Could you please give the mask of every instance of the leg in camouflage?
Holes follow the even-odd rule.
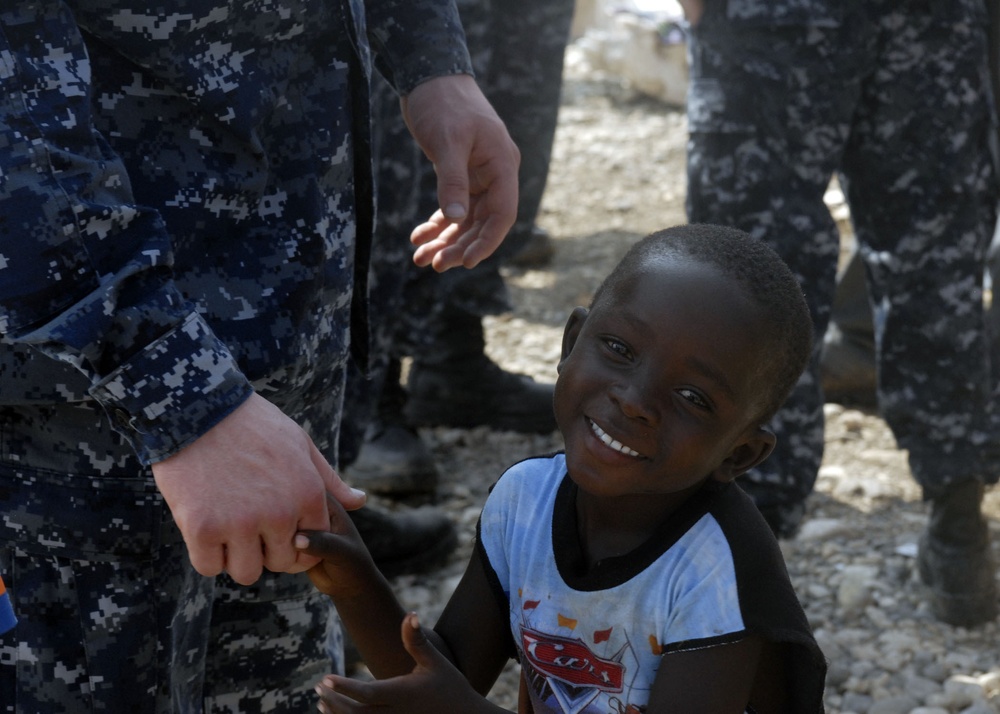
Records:
[[[182,539],[148,473],[136,463],[130,448],[112,431],[101,413],[83,405],[0,407],[0,452],[6,456],[0,467],[0,497],[6,508],[0,527],[0,567],[20,618],[17,628],[0,636],[0,702],[10,711],[56,711],[71,714],[96,711],[156,713],[200,711],[214,581],[193,572]],[[92,514],[100,512],[103,526],[95,526]]]
[[[919,566],[934,613],[945,622],[968,626],[994,619],[998,614],[997,589],[987,526],[981,509],[984,483],[996,483],[1000,466],[992,390],[994,385],[984,311],[983,281],[987,250],[996,224],[997,180],[991,152],[982,150],[992,143],[995,121],[985,65],[986,41],[981,14],[959,2],[934,16],[899,9],[881,15],[884,65],[893,69],[876,75],[870,82],[844,162],[847,191],[878,317],[875,322],[879,361],[879,403],[900,447],[908,451],[911,471],[931,503],[930,521],[920,541]],[[919,117],[934,117],[932,122],[920,123]]]
[[[721,13],[707,11],[691,39],[691,86],[688,110],[689,126],[687,211],[690,221],[733,225],[767,241],[785,260],[802,282],[818,335],[823,333],[828,319],[839,250],[838,230],[822,199],[850,129],[851,111],[857,97],[857,83],[804,82],[798,91],[786,84],[784,66],[795,66],[802,77],[824,74],[831,63],[846,64],[855,51],[841,48],[842,39],[856,28],[784,26],[776,27],[732,21]],[[803,511],[802,502],[812,490],[823,449],[823,403],[818,374],[819,343],[814,358],[785,405],[770,425],[778,436],[778,446],[766,462],[740,480],[780,535],[793,534]]]
[[[997,614],[992,562],[982,557],[981,489],[968,486],[997,482],[999,431],[990,418],[994,403],[982,302],[985,254],[996,219],[997,184],[990,153],[993,112],[987,77],[983,7],[973,2],[901,8],[884,1],[803,8],[730,0],[726,14],[707,12],[692,41],[691,131],[689,212],[691,220],[730,223],[768,240],[801,278],[819,336],[824,334],[829,314],[838,241],[820,200],[831,172],[841,171],[876,311],[875,336],[879,361],[879,404],[901,447],[909,450],[911,471],[934,505],[930,528],[922,541],[921,566],[938,617],[950,622],[981,622]],[[780,535],[795,531],[787,517],[812,489],[822,450],[822,412],[816,359],[778,417],[779,446],[774,457],[748,476],[749,489]],[[973,570],[988,577],[967,578]]]

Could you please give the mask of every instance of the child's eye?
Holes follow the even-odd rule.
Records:
[[[615,338],[608,337],[604,339],[604,343],[608,349],[618,356],[625,358],[629,358],[631,355],[631,350],[625,343]]]
[[[703,409],[710,409],[710,405],[704,397],[696,391],[688,388],[678,390],[678,392],[682,397],[696,406]]]

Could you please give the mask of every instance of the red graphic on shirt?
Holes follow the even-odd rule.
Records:
[[[574,686],[594,688],[608,692],[621,692],[623,687],[624,668],[620,662],[604,659],[596,655],[579,639],[561,637],[528,629],[522,628],[522,647],[526,656],[535,668],[547,676]]]

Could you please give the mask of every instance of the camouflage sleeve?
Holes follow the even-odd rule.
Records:
[[[454,0],[365,0],[369,36],[379,70],[390,81],[400,94],[406,94],[423,81],[438,76],[473,72],[464,32]]]
[[[249,396],[250,387],[227,350],[172,284],[172,245],[157,212],[134,203],[125,167],[91,124],[90,67],[84,42],[71,15],[61,2],[47,0],[35,4],[5,3],[0,10],[0,333],[6,340],[41,351],[49,357],[72,364],[90,379],[92,396],[103,404],[144,462],[159,461],[193,440]]]

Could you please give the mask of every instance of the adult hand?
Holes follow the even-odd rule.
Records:
[[[300,529],[327,530],[329,521],[326,497],[327,492],[351,510],[364,504],[364,494],[345,485],[316,448],[309,436],[277,407],[255,393],[218,424],[180,452],[152,466],[154,478],[183,535],[194,568],[204,576],[213,576],[225,571],[239,584],[255,583],[264,568],[276,572],[303,572],[319,560],[295,549],[292,538]]]
[[[456,711],[466,714],[490,714],[506,711],[489,702],[472,688],[459,671],[430,641],[421,627],[416,614],[410,613],[403,620],[401,630],[403,645],[416,664],[411,673],[397,677],[369,682],[328,674],[315,688],[321,699],[320,710],[329,714],[353,714],[361,712],[376,711],[380,714],[427,714]]]
[[[416,228],[411,235],[411,241],[418,246],[413,259],[421,267],[430,265],[439,272],[460,265],[471,268],[490,255],[499,245],[515,221],[517,208],[520,154],[504,125],[471,76],[461,74],[434,78],[419,85],[402,99],[402,111],[408,127],[418,144],[434,165],[437,176],[439,209],[429,220]]]

